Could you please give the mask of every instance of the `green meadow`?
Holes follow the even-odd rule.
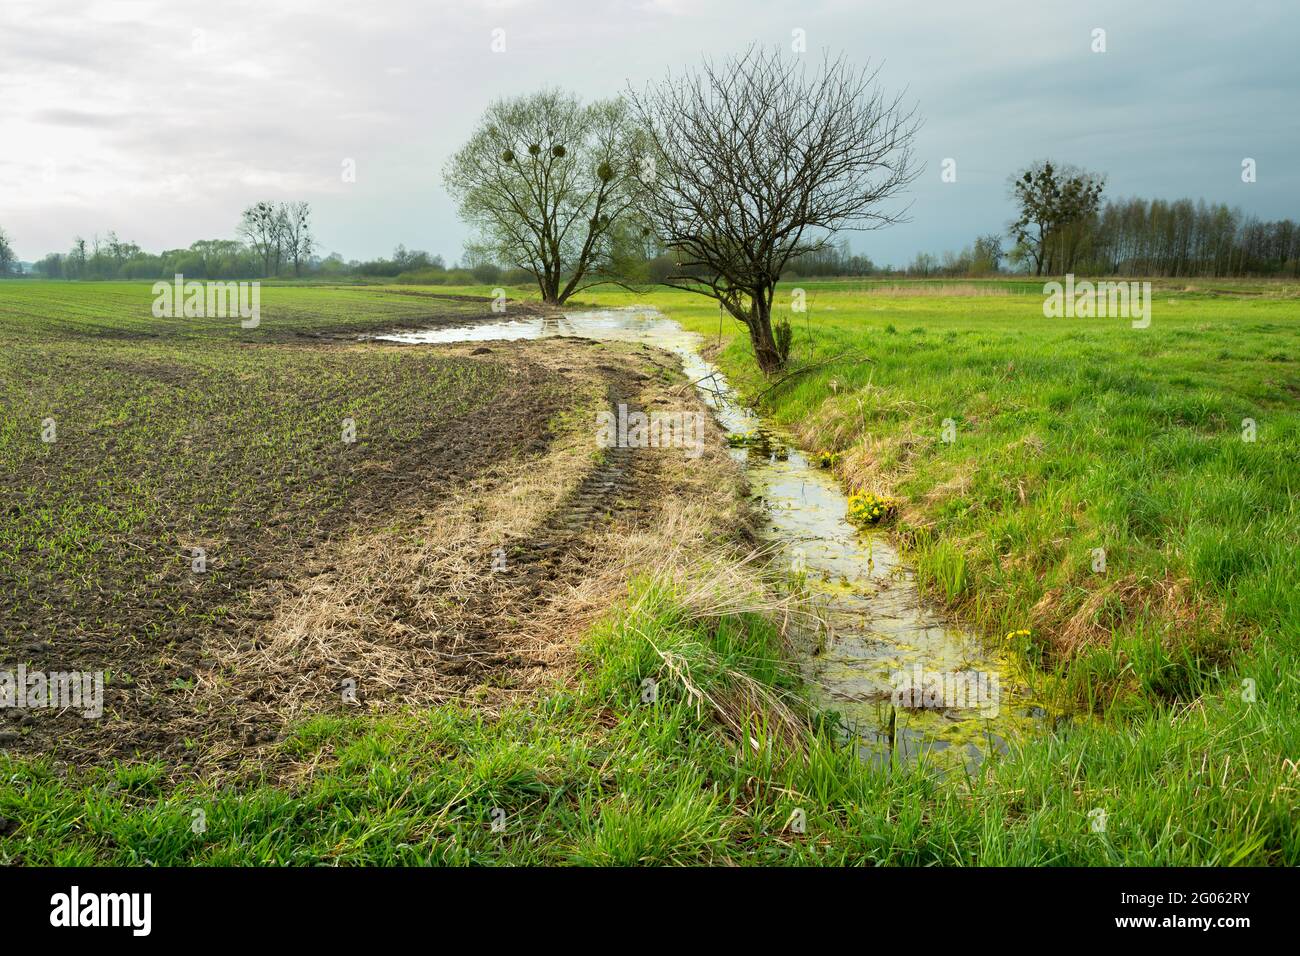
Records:
[[[184,779],[147,753],[107,766],[68,769],[49,759],[0,754],[0,862],[34,864],[430,864],[1295,865],[1300,863],[1300,504],[1300,299],[1295,288],[1227,283],[1156,283],[1148,329],[1121,319],[1044,319],[1039,283],[790,282],[777,299],[794,330],[791,368],[782,382],[762,378],[736,325],[705,298],[672,291],[583,293],[583,305],[655,307],[705,337],[730,379],[806,449],[836,451],[843,484],[900,500],[894,534],[915,563],[926,595],[989,641],[1007,641],[1053,704],[1054,726],[968,775],[862,764],[815,712],[795,738],[762,706],[748,707],[743,743],[707,700],[772,699],[797,709],[803,691],[772,622],[760,614],[704,615],[670,585],[640,579],[585,639],[572,682],[491,716],[457,704],[386,717],[317,716],[298,723],[276,747],[312,770],[289,781]],[[49,576],[74,575],[90,555],[132,533],[75,504],[90,476],[46,475],[26,434],[31,385],[124,421],[158,419],[161,399],[122,388],[124,363],[183,365],[212,389],[256,388],[282,403],[247,419],[265,432],[333,418],[365,381],[390,383],[433,415],[457,413],[501,386],[412,351],[360,371],[317,350],[292,355],[297,338],[418,323],[429,302],[398,287],[269,286],[262,291],[267,345],[247,345],[235,329],[151,318],[137,284],[0,284],[0,472],[8,492],[28,490],[33,471],[54,491],[43,534],[65,533]],[[145,437],[129,429],[103,452],[106,469],[122,447],[136,470],[119,475],[121,488],[160,487],[182,451],[147,462]],[[8,518],[0,550],[28,547],[27,502]],[[117,519],[148,524],[157,496]],[[658,675],[663,689],[655,702],[640,699],[641,680]],[[346,507],[346,484],[330,484],[329,507]],[[312,413],[316,386],[334,403]],[[284,456],[285,442],[265,450],[267,464]],[[792,310],[796,288],[805,291],[806,311]],[[788,824],[796,809],[807,818],[801,833]],[[396,450],[413,432],[386,435]]]

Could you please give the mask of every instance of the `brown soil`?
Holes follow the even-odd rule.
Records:
[[[440,347],[357,344],[316,347],[391,350],[508,367],[510,386],[498,400],[463,415],[433,422],[398,455],[352,465],[357,482],[347,508],[309,518],[290,512],[231,531],[246,561],[225,571],[226,614],[208,626],[163,640],[107,638],[95,625],[112,614],[115,634],[167,633],[169,608],[178,600],[210,600],[171,581],[138,581],[128,598],[70,604],[51,594],[42,599],[60,641],[34,640],[6,649],[33,670],[109,670],[103,719],[87,720],[74,713],[0,711],[0,746],[80,766],[135,759],[163,760],[177,773],[285,772],[291,761],[276,745],[295,721],[318,713],[363,713],[462,701],[490,710],[563,680],[572,670],[574,640],[620,593],[633,569],[672,534],[679,543],[711,522],[671,516],[688,499],[714,510],[718,528],[740,520],[741,482],[710,419],[709,452],[690,463],[681,449],[596,449],[594,412],[624,402],[633,408],[703,408],[673,389],[681,380],[674,359],[653,350],[569,339]]]

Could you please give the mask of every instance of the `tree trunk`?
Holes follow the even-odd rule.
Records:
[[[783,364],[776,346],[771,326],[771,316],[770,305],[761,294],[752,299],[751,314],[747,324],[750,334],[751,342],[758,365],[765,374],[771,374],[780,370]]]
[[[549,271],[543,271],[541,274],[537,275],[537,279],[542,300],[545,304],[556,305],[560,304],[558,298],[558,282],[554,280]]]

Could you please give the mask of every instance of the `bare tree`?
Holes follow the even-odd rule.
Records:
[[[626,105],[619,99],[582,105],[576,96],[559,91],[545,91],[536,95],[498,101],[489,107],[469,141],[448,163],[443,174],[447,189],[458,203],[461,217],[477,229],[479,240],[472,245],[480,259],[490,257],[534,274],[544,302],[561,304],[580,289],[610,278],[615,229],[631,202],[636,133],[627,121]]]
[[[271,237],[273,257],[273,276],[279,276],[282,271],[282,265],[286,252],[289,227],[289,218],[288,207],[283,203],[274,207],[271,229]]]
[[[311,257],[315,243],[310,231],[310,221],[311,211],[310,204],[304,201],[285,204],[281,207],[285,250],[287,255],[293,263],[295,276],[300,276],[302,263]]]
[[[698,70],[649,85],[642,93],[630,93],[633,114],[649,138],[647,161],[641,164],[639,213],[676,264],[665,284],[714,297],[748,330],[758,364],[767,373],[784,364],[773,337],[771,318],[776,285],[787,266],[833,242],[837,231],[875,229],[902,221],[902,213],[883,206],[916,177],[911,144],[919,124],[914,111],[879,89],[876,70],[852,67],[843,57],[825,57],[811,75],[798,61],[777,51],[755,47],[717,67],[708,61]]]
[[[237,234],[249,242],[255,253],[263,260],[263,276],[271,276],[273,263],[278,268],[279,216],[277,210],[271,203],[263,201],[246,208],[242,214]]]

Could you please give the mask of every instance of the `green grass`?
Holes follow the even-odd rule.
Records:
[[[74,341],[189,341],[219,338],[254,344],[323,332],[376,331],[399,324],[409,324],[424,316],[463,312],[468,318],[482,313],[481,304],[434,298],[410,289],[368,286],[266,284],[260,289],[260,325],[254,329],[242,329],[238,318],[157,318],[152,315],[152,283],[139,282],[87,282],[23,281],[0,284],[0,325],[7,339],[46,341],[56,335]]]
[[[812,737],[805,754],[790,751],[755,723],[750,746],[740,747],[662,668],[660,651],[680,655],[699,690],[720,697],[737,671],[772,685],[791,685],[767,624],[747,618],[707,623],[692,619],[669,594],[642,587],[636,613],[619,612],[594,631],[586,647],[588,667],[577,687],[491,721],[453,706],[381,721],[324,716],[304,723],[284,746],[322,767],[299,787],[226,790],[194,784],[166,790],[160,769],[146,764],[93,771],[72,786],[39,764],[0,760],[7,784],[0,792],[0,815],[22,825],[0,844],[0,860],[30,864],[715,864],[888,865],[1038,864],[1042,865],[1300,863],[1294,820],[1294,772],[1256,757],[1261,749],[1295,747],[1294,718],[1300,691],[1274,650],[1264,652],[1258,704],[1225,698],[1172,722],[1154,713],[1122,729],[1100,724],[1075,726],[999,761],[979,780],[941,779],[914,769],[874,770],[824,736]],[[655,675],[661,680],[657,701],[642,702],[641,681]],[[793,834],[786,825],[796,808],[806,815],[806,833]],[[1106,832],[1092,832],[1089,813],[1106,812]],[[497,808],[505,812],[502,831],[491,826]]]
[[[891,296],[876,283],[808,283],[808,313],[789,315],[796,328],[793,369],[812,368],[766,396],[764,412],[796,433],[804,446],[841,452],[846,485],[883,489],[908,503],[899,532],[932,599],[946,603],[991,639],[1024,626],[1033,632],[1018,648],[1031,664],[1053,670],[1068,701],[1100,718],[1082,737],[1034,742],[998,770],[1043,803],[1062,762],[1103,780],[1125,819],[1166,817],[1172,832],[1184,826],[1229,860],[1279,860],[1278,855],[1252,851],[1255,815],[1295,799],[1298,720],[1277,703],[1295,694],[1300,626],[1300,510],[1296,479],[1300,448],[1300,305],[1293,289],[1217,282],[1189,292],[1180,284],[1156,283],[1151,328],[1134,331],[1124,319],[1044,319],[1040,286],[997,282],[1007,295]],[[715,306],[707,300],[677,292],[652,295],[653,304],[713,342],[720,328]],[[720,362],[734,382],[753,395],[767,387],[730,318],[722,323]],[[1220,767],[1222,795],[1212,815],[1190,822],[1206,800],[1210,766]],[[1113,862],[1171,862],[1151,845],[1115,853]],[[1072,626],[1090,633],[1096,645],[1062,646]],[[868,356],[871,362],[811,367],[846,353]],[[615,306],[639,301],[623,293],[602,293],[596,301]],[[1274,789],[1249,787],[1244,780],[1266,769]],[[956,442],[940,440],[944,418],[957,423]],[[1092,571],[1093,549],[1106,549],[1106,571]],[[1242,680],[1256,682],[1256,703],[1243,702]],[[1243,441],[1243,418],[1256,421],[1255,442]],[[1294,858],[1294,831],[1274,849]]]
[[[1300,789],[1300,580],[1295,462],[1300,459],[1300,301],[1157,288],[1151,328],[1133,331],[1124,320],[1044,320],[1035,286],[1003,296],[884,296],[866,283],[808,283],[809,314],[795,316],[795,367],[858,351],[873,362],[814,370],[771,392],[764,411],[797,434],[803,447],[841,451],[840,473],[851,486],[874,484],[904,505],[899,527],[930,593],[991,637],[1030,626],[1021,654],[1057,675],[1078,716],[994,761],[976,779],[870,767],[822,733],[794,752],[760,725],[744,747],[663,668],[661,652],[680,654],[700,690],[723,698],[740,673],[789,695],[798,688],[767,624],[753,617],[697,621],[675,598],[643,584],[589,636],[577,685],[492,720],[451,706],[382,720],[323,717],[302,724],[283,746],[319,768],[295,787],[171,785],[149,760],[64,778],[43,762],[0,757],[0,816],[18,823],[0,842],[0,860],[29,863],[423,863],[1297,865],[1300,849],[1294,810]],[[33,283],[15,308],[8,286],[0,287],[0,321],[28,357],[5,368],[4,387],[49,348],[105,347],[116,328],[143,332],[151,323],[125,308],[129,288],[75,285],[79,318],[49,316],[57,288]],[[382,290],[264,289],[264,326],[278,307],[315,329],[421,308]],[[652,304],[711,339],[718,335],[718,311],[698,296],[602,292],[585,298],[604,305]],[[766,386],[727,319],[719,359],[730,378],[752,394]],[[1069,653],[1059,636],[1081,614],[1107,640]],[[658,701],[641,703],[641,680],[660,679]],[[807,815],[806,835],[784,829],[796,807]],[[1106,574],[1090,570],[1092,548],[1107,549]],[[957,442],[939,441],[943,418],[957,422]],[[1241,442],[1243,417],[1257,420],[1257,441]],[[1092,811],[1105,811],[1105,833],[1090,828]],[[506,811],[505,831],[492,830],[493,808]],[[206,814],[206,832],[192,833],[195,809]],[[100,541],[105,531],[89,524],[81,537]]]

